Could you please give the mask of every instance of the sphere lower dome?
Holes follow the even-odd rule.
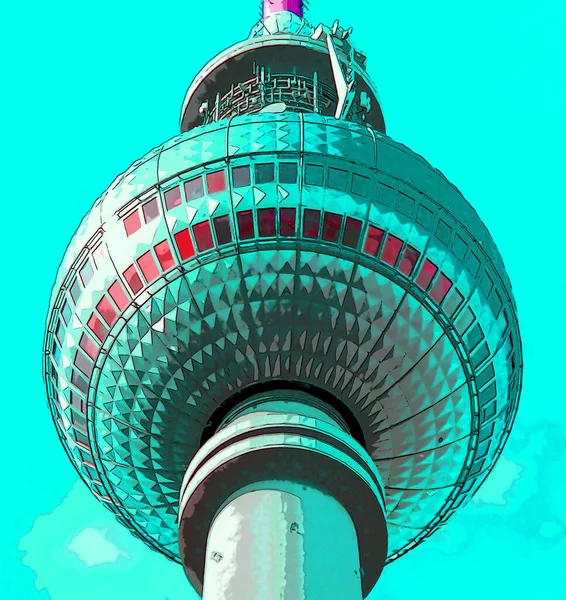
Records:
[[[522,360],[515,306],[504,266],[489,233],[461,194],[422,158],[373,129],[319,115],[288,113],[244,115],[194,129],[156,148],[119,177],[93,207],[72,240],[59,271],[50,306],[44,367],[50,405],[60,436],[77,469],[96,496],[137,536],[175,561],[179,559],[176,524],[180,486],[188,463],[198,450],[204,429],[222,402],[248,386],[278,379],[310,385],[330,393],[358,419],[367,448],[384,480],[389,538],[389,562],[409,550],[443,524],[476,491],[500,453],[517,410]]]

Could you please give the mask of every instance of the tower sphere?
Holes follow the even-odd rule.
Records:
[[[365,57],[349,45],[349,33],[338,25],[313,27],[294,11],[267,13],[246,40],[212,60],[190,86],[182,110],[182,133],[149,152],[115,180],[85,216],[66,251],[52,293],[45,341],[44,370],[49,404],[58,433],[73,464],[94,495],[136,536],[174,561],[182,561],[178,540],[179,502],[188,465],[247,401],[262,394],[315,399],[352,440],[351,451],[372,457],[367,472],[377,498],[382,494],[388,541],[382,560],[388,563],[410,550],[440,527],[473,495],[500,455],[516,413],[522,373],[521,343],[511,286],[498,250],[478,214],[446,178],[414,152],[387,136],[375,89],[364,69]],[[363,589],[366,596],[379,572]],[[370,532],[374,516],[365,514]]]

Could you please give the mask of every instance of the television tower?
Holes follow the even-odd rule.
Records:
[[[515,303],[503,262],[484,224],[456,188],[422,158],[387,136],[376,89],[366,72],[366,57],[351,44],[351,28],[308,24],[300,0],[264,0],[262,17],[247,39],[224,50],[203,67],[187,91],[181,114],[181,134],[154,149],[121,174],[94,204],[68,246],[53,289],[45,337],[44,373],[53,420],[67,453],[91,491],[131,532],[157,551],[182,564],[193,587],[207,600],[357,600],[370,594],[385,564],[409,551],[443,525],[473,495],[500,455],[516,414],[522,374],[522,357]]]

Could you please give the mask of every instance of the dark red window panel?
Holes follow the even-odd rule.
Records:
[[[258,224],[259,236],[262,237],[274,236],[276,232],[275,217],[275,208],[265,208],[263,209],[258,209]]]
[[[237,213],[237,217],[239,237],[241,240],[245,240],[250,239],[254,237],[254,230],[253,215],[251,209],[246,211],[241,211]]]
[[[280,208],[280,234],[283,236],[291,236],[295,235],[296,221],[296,208]]]
[[[86,377],[90,378],[93,370],[93,364],[91,360],[84,355],[79,351],[77,351],[75,357],[74,364]]]
[[[135,295],[143,288],[143,286],[141,279],[134,265],[131,265],[123,274],[130,288]]]
[[[436,266],[427,259],[425,259],[418,276],[416,282],[422,289],[427,290],[438,269]]]
[[[383,261],[391,265],[395,265],[396,262],[403,244],[402,240],[390,234],[388,234],[382,251],[381,258]]]
[[[328,212],[324,214],[323,225],[322,238],[326,241],[334,242],[338,242],[339,237],[342,223],[342,215],[337,214]]]
[[[164,197],[165,201],[166,209],[169,210],[181,204],[181,193],[180,188],[181,187],[177,186],[164,192]]]
[[[207,187],[208,193],[214,193],[219,192],[226,189],[225,172],[223,170],[206,174],[207,183]]]
[[[124,219],[124,224],[127,236],[131,235],[141,228],[141,223],[139,211],[136,211]]]
[[[231,234],[229,215],[217,217],[213,220],[217,241],[219,245],[227,244],[232,242],[232,232]]]
[[[376,227],[369,225],[365,242],[363,251],[376,257],[384,234],[384,231]]]
[[[91,358],[95,360],[98,354],[99,350],[98,346],[92,341],[90,337],[83,333],[81,336],[79,343],[80,348]]]
[[[317,238],[318,236],[320,224],[320,210],[305,209],[303,217],[303,236],[309,238]]]
[[[105,340],[108,334],[108,330],[107,329],[100,320],[97,315],[93,313],[88,320],[87,325],[97,338],[102,342]]]
[[[430,293],[431,297],[440,305],[444,299],[451,288],[453,284],[451,280],[446,277],[442,272],[440,274],[432,289]]]
[[[159,208],[158,203],[156,198],[154,198],[144,204],[142,208],[144,216],[145,223],[148,223],[153,220],[159,216]]]
[[[399,270],[406,275],[409,276],[411,275],[418,260],[420,256],[420,252],[411,246],[407,246],[404,252],[399,266]]]
[[[155,246],[154,249],[157,256],[159,262],[163,271],[167,271],[169,269],[174,265],[174,260],[170,248],[168,241],[164,240]]]
[[[103,296],[96,306],[97,311],[98,311],[106,323],[110,326],[114,324],[117,319],[117,314],[115,308],[111,304],[107,297]]]
[[[211,229],[209,221],[205,221],[203,222],[192,226],[194,236],[196,241],[197,247],[199,251],[204,251],[210,249],[214,246]]]
[[[121,283],[117,280],[110,286],[108,290],[109,294],[116,305],[121,312],[129,303],[129,299]]]
[[[346,222],[343,238],[343,244],[349,247],[353,248],[357,248],[362,225],[362,222],[356,219],[350,218],[352,217],[347,217]]]
[[[193,256],[194,256],[195,252],[192,240],[188,229],[184,229],[175,234],[174,233],[175,242],[179,251],[179,255],[182,260],[185,260]]]
[[[147,251],[141,256],[136,260],[141,270],[144,277],[148,283],[152,281],[157,278],[159,274],[159,270],[157,266],[154,258],[151,251]]]

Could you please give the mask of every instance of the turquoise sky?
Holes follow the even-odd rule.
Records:
[[[259,0],[236,3],[129,0],[68,1],[6,3],[1,10],[0,61],[1,213],[5,232],[2,239],[1,350],[3,425],[0,437],[3,518],[0,548],[0,598],[10,600],[46,599],[59,600],[195,600],[181,568],[145,547],[114,521],[113,517],[92,498],[65,457],[48,414],[41,374],[42,339],[49,292],[66,245],[83,215],[114,178],[145,152],[176,134],[182,97],[196,71],[222,48],[246,36],[259,14]],[[370,600],[429,600],[452,594],[463,600],[566,598],[566,388],[564,384],[566,333],[564,312],[566,247],[566,2],[542,0],[460,2],[401,0],[385,2],[310,0],[309,21],[353,25],[355,45],[368,54],[369,71],[379,88],[389,134],[425,157],[459,187],[485,221],[501,251],[514,286],[522,329],[525,365],[524,393],[516,426],[500,462],[478,495],[442,532],[386,569]]]

